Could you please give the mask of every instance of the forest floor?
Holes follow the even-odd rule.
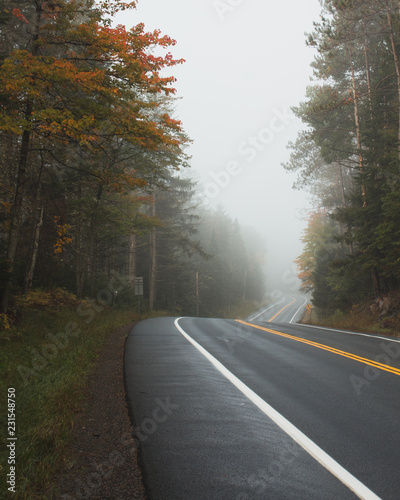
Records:
[[[58,489],[57,498],[64,500],[84,499],[99,500],[107,500],[146,499],[137,453],[132,435],[132,430],[126,402],[123,372],[123,355],[126,336],[133,327],[133,323],[110,333],[99,355],[85,391],[81,407],[75,417],[72,440],[65,455],[63,469],[54,477],[53,485]]]

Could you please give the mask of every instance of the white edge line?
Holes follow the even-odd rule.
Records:
[[[281,301],[277,303],[275,303],[273,304],[264,310],[260,313],[253,317],[248,320],[249,321],[253,321],[267,311],[275,306],[281,302],[283,302]]]
[[[232,373],[213,356],[185,332],[179,324],[182,317],[176,319],[174,323],[179,332],[207,359],[236,387],[250,400],[285,432],[293,439],[307,452],[324,467],[335,476],[362,500],[381,500],[380,498],[338,463],[303,433],[261,398]]]
[[[304,302],[305,303],[301,305],[292,318],[289,323],[292,323],[294,319],[301,309],[306,305],[308,301],[307,299],[303,298]]]
[[[324,330],[329,331],[348,334],[353,335],[365,336],[371,338],[375,338],[381,340],[393,342],[400,343],[400,339],[392,339],[385,336],[379,336],[377,335],[364,333],[341,330],[325,327],[315,325],[311,325],[300,323],[302,324],[298,324],[298,326]]]

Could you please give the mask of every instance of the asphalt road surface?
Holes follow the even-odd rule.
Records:
[[[125,353],[125,375],[129,405],[149,500],[161,500],[336,499],[400,499],[400,342],[384,337],[308,327],[294,324],[306,303],[303,297],[284,297],[270,308],[256,312],[245,321],[193,318],[155,318],[138,323],[128,336]]]

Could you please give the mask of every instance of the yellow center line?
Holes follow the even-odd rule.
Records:
[[[288,307],[294,303],[296,299],[294,297],[292,301],[293,302],[291,302],[284,307],[279,311],[270,319],[267,321],[269,322],[273,321],[276,317]]]
[[[316,347],[342,356],[374,367],[383,370],[400,376],[400,369],[371,360],[367,358],[364,358],[348,352],[344,351],[322,344],[305,339],[281,332],[280,332],[257,325],[252,324],[241,320],[235,320],[238,322],[245,325],[274,334],[280,336]]]

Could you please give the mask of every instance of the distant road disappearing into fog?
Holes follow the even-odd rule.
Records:
[[[145,484],[149,500],[244,500],[263,499],[284,500],[339,499],[400,499],[400,342],[386,337],[325,329],[295,324],[306,304],[304,297],[283,297],[271,307],[254,313],[246,321],[196,318],[156,318],[139,322],[128,335],[125,353],[125,373],[127,393],[136,441],[139,446]]]

